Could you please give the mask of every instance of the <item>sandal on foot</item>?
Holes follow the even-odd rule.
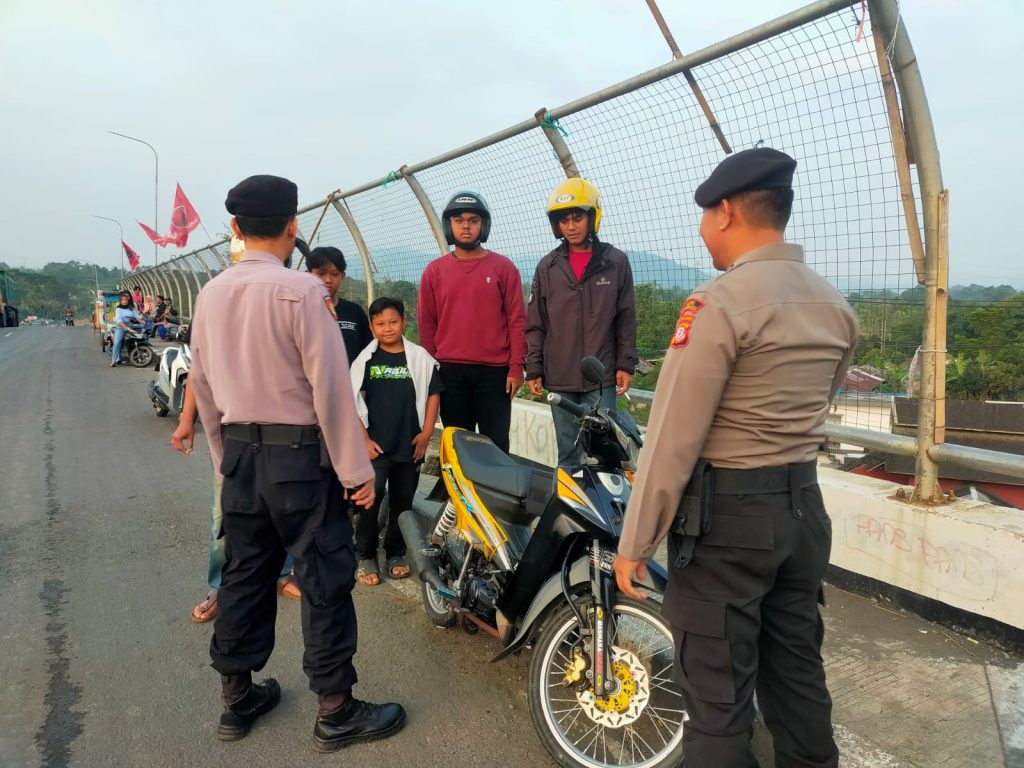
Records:
[[[196,623],[205,623],[210,621],[216,617],[218,611],[217,594],[217,590],[211,590],[205,599],[196,605],[191,615],[191,620]]]
[[[380,576],[379,565],[376,558],[370,559],[360,559],[358,563],[357,572],[357,577],[360,583],[366,586],[376,586],[380,584]]]
[[[277,590],[279,594],[288,599],[301,600],[301,592],[294,580],[293,576],[289,575],[279,579],[277,583]]]
[[[411,574],[411,569],[409,564],[404,556],[398,556],[387,559],[387,571],[391,579],[401,579],[408,578]]]

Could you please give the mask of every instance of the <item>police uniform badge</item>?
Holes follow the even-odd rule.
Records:
[[[689,344],[691,336],[691,329],[697,314],[706,305],[701,300],[691,297],[686,300],[681,309],[679,317],[671,342],[671,348],[684,348]]]

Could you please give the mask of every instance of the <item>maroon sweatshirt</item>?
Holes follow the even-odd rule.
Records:
[[[508,367],[510,376],[522,377],[526,353],[525,328],[525,312],[520,274],[514,264],[505,256],[489,251],[481,259],[461,260],[450,254],[438,258],[429,263],[421,278],[417,306],[419,342],[435,359],[444,362]]]

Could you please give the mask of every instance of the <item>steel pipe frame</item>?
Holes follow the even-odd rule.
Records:
[[[345,202],[337,200],[332,194],[330,202],[347,227],[359,254],[364,270],[367,306],[375,300],[375,284],[374,279],[375,269],[370,252],[350,210]]]
[[[922,78],[906,27],[899,18],[899,8],[895,0],[868,0],[873,24],[877,21],[882,38],[892,42],[892,71],[897,82],[907,120],[906,131],[914,148],[923,211],[925,242],[925,289],[923,342],[922,353],[923,359],[917,436],[919,445],[915,470],[916,481],[913,497],[916,502],[939,503],[943,497],[939,482],[938,465],[930,450],[936,445],[936,431],[944,421],[944,407],[937,403],[937,378],[945,375],[945,350],[937,350],[937,341],[940,336],[937,325],[945,322],[944,299],[939,293],[948,282],[948,266],[942,256],[947,248],[940,233],[940,199],[943,187],[938,148]]]
[[[671,77],[766,40],[832,13],[850,8],[850,0],[819,0],[811,4],[720,42],[683,56],[670,62],[561,106],[548,110],[552,118],[562,118],[659,81]],[[424,161],[403,167],[408,174],[414,174],[538,128],[536,118],[532,117],[508,128]],[[385,176],[335,194],[337,198],[350,197],[382,185],[393,177]],[[306,213],[322,205],[322,200],[299,209],[298,214]]]

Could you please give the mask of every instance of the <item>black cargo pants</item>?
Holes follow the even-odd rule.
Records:
[[[287,550],[295,559],[295,580],[301,591],[301,617],[305,648],[303,666],[313,691],[320,694],[347,693],[358,680],[352,661],[356,649],[357,625],[352,595],[355,561],[351,523],[343,502],[343,491],[333,471],[321,469],[319,446],[256,445],[226,438],[221,469],[224,476],[222,499],[226,560],[218,596],[219,607],[210,648],[213,668],[223,675],[235,675],[262,669],[273,651],[277,605],[276,584]]]
[[[687,768],[757,768],[750,745],[754,715],[753,696],[756,688],[758,705],[773,736],[776,768],[836,768],[839,755],[832,735],[831,706],[820,649],[824,630],[817,603],[831,545],[831,525],[817,484],[803,488],[794,504],[789,493],[714,496],[712,530],[698,541],[692,562],[684,568],[673,567],[676,553],[675,540],[669,546],[669,584],[662,612],[673,628],[676,651],[675,677],[685,692],[690,718],[683,733]]]

